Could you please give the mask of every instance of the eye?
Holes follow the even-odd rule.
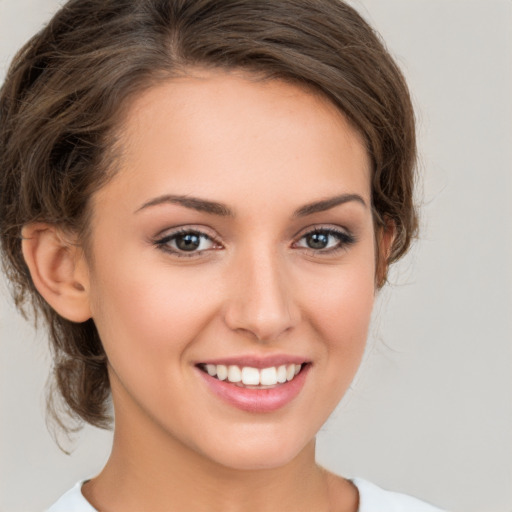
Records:
[[[169,252],[178,256],[194,256],[208,250],[220,248],[220,244],[217,243],[207,234],[197,230],[185,229],[179,229],[181,230],[167,234],[163,237],[155,240],[155,244],[162,250]]]
[[[329,253],[346,248],[355,242],[354,236],[343,231],[331,228],[317,228],[303,235],[296,244],[297,247],[300,247],[318,252]]]

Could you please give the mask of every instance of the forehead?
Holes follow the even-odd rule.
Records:
[[[192,74],[169,80],[143,92],[126,107],[117,138],[121,147],[120,171],[113,181],[124,179],[127,190],[131,181],[139,196],[151,197],[167,193],[222,196],[236,189],[242,197],[252,198],[257,191],[268,199],[279,199],[288,190],[297,200],[307,202],[312,196],[333,196],[332,186],[338,186],[340,193],[356,192],[370,199],[369,159],[361,136],[334,105],[320,94],[284,81],[259,79],[250,75],[231,72],[196,71]]]

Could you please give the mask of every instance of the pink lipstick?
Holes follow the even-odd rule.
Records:
[[[215,360],[197,364],[196,368],[199,375],[214,394],[229,404],[239,409],[249,412],[258,413],[273,412],[290,403],[301,391],[305,383],[311,364],[301,359],[282,356],[275,356],[263,359],[250,357]]]

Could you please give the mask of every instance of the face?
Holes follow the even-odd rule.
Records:
[[[206,72],[172,80],[147,91],[130,105],[119,137],[123,150],[119,173],[93,197],[93,209],[89,293],[91,310],[107,354],[116,416],[116,431],[142,431],[147,438],[155,434],[200,457],[234,468],[268,468],[286,464],[305,449],[346,391],[362,358],[375,291],[375,242],[370,203],[369,160],[359,136],[329,102],[298,87],[278,81],[260,81],[236,74]]]

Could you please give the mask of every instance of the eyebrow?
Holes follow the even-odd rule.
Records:
[[[235,217],[234,212],[224,204],[207,200],[184,195],[162,195],[151,200],[143,204],[135,213],[147,208],[150,207],[167,203],[176,204],[187,208],[220,216],[224,216]]]
[[[333,197],[318,201],[313,202],[305,205],[296,210],[293,215],[295,217],[304,217],[316,213],[325,211],[342,204],[355,201],[361,204],[365,207],[367,206],[362,196],[355,194],[342,194]]]
[[[155,198],[143,204],[135,213],[150,207],[168,203],[175,204],[198,211],[225,217],[235,217],[234,212],[225,204],[204,199],[183,195],[171,195],[167,194]],[[306,204],[294,211],[293,218],[298,218],[303,217],[328,210],[342,204],[355,201],[366,207],[366,203],[360,195],[356,194],[343,194]]]

